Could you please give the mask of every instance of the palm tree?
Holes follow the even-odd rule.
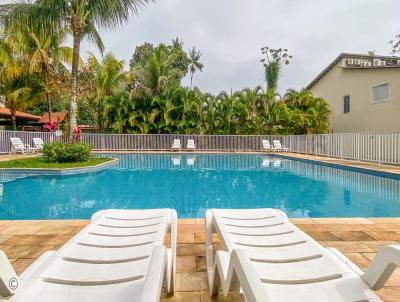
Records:
[[[116,94],[124,89],[126,86],[128,78],[128,73],[124,71],[124,61],[116,59],[112,53],[107,53],[100,62],[94,54],[90,54],[88,61],[89,61],[89,69],[94,77],[95,98],[97,105],[97,122],[99,129],[104,129],[104,114],[103,102],[104,98]]]
[[[331,111],[327,102],[323,98],[314,97],[311,91],[303,89],[299,91],[295,90],[288,90],[284,97],[285,104],[292,113],[292,119],[291,123],[294,131],[297,134],[302,134],[306,133],[310,134],[317,133],[328,133],[330,128],[329,121]]]
[[[29,54],[29,72],[32,74],[37,73],[42,74],[44,82],[44,92],[48,107],[49,118],[49,122],[51,121],[52,113],[52,102],[50,96],[50,83],[53,73],[55,65],[61,63],[71,63],[72,59],[72,48],[61,46],[60,45],[65,38],[65,33],[61,31],[45,35],[31,31],[26,26],[18,29],[15,29],[11,37],[19,40]]]
[[[192,47],[194,48],[189,49],[188,56],[189,54],[189,68],[191,85],[189,86],[192,88],[193,81],[193,77],[196,71],[199,70],[201,73],[202,71],[204,66],[200,61],[202,54],[200,51],[201,50],[196,50],[196,47]]]
[[[166,46],[163,45],[155,49],[155,50],[144,66],[135,66],[131,72],[132,82],[131,97],[142,97],[142,96],[150,98],[161,95],[168,86],[177,84],[178,79],[182,78],[182,70],[172,67],[174,56],[169,53]]]
[[[38,0],[32,3],[21,3],[5,6],[10,11],[7,16],[6,24],[25,22],[30,28],[38,28],[45,33],[48,29],[59,30],[70,30],[73,40],[73,52],[71,72],[71,89],[70,112],[70,131],[76,127],[77,123],[77,104],[78,78],[80,55],[80,49],[81,41],[86,38],[96,43],[100,50],[104,51],[104,46],[96,27],[110,28],[121,24],[128,19],[131,12],[137,14],[139,9],[148,3],[150,0]]]
[[[24,110],[30,106],[31,102],[35,99],[38,94],[38,89],[40,92],[40,85],[37,83],[36,78],[29,75],[29,63],[30,59],[22,44],[8,34],[4,39],[0,41],[0,93],[5,99],[5,106],[10,109],[13,130],[16,130],[16,111],[20,110]]]

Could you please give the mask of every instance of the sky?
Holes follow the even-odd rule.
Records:
[[[158,0],[144,8],[121,27],[109,32],[104,30],[100,31],[107,50],[113,52],[119,59],[124,59],[127,65],[136,46],[145,42],[158,43],[168,43],[175,37],[183,38],[185,51],[195,45],[203,54],[201,60],[205,67],[202,73],[195,73],[194,84],[203,90],[214,93],[252,87],[265,84],[261,59],[261,47],[268,46],[275,48],[288,48],[293,59],[289,66],[283,66],[279,87],[281,93],[289,88],[299,89],[305,86],[324,68],[342,52],[366,53],[370,50],[375,50],[376,54],[387,55],[391,54],[390,42],[400,30],[399,14],[400,8],[400,0],[239,0]],[[89,51],[96,53],[94,45],[84,42],[82,46],[83,56]],[[189,77],[184,79],[184,85],[189,85]],[[0,0],[1,4],[9,1]]]

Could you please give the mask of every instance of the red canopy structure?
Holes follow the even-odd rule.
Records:
[[[67,112],[53,112],[52,115],[51,121],[55,123],[59,124],[63,123],[67,115]],[[49,113],[45,113],[39,120],[38,123],[41,124],[48,124],[49,122]]]
[[[24,112],[18,111],[16,111],[16,118],[17,120],[21,120],[37,122],[42,118],[39,116]],[[11,113],[10,109],[6,108],[0,108],[0,118],[4,119],[11,120]]]

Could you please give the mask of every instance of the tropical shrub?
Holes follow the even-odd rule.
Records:
[[[43,147],[43,156],[45,161],[50,162],[64,163],[69,162],[84,162],[89,160],[91,156],[91,149],[90,145],[85,144],[81,143],[74,143],[74,144],[59,142],[52,142],[48,143],[45,143]]]

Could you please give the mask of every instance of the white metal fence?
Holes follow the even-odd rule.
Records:
[[[202,135],[158,134],[102,134],[82,133],[81,138],[82,142],[89,143],[96,151],[161,151],[170,150],[174,139],[180,139],[184,150],[188,139],[194,139],[197,151],[220,151],[225,152],[239,151],[246,152],[263,151],[261,139],[279,139],[285,147],[289,148],[291,152],[363,161],[400,165],[400,131],[391,133],[361,133],[309,135],[278,135],[274,136],[264,135]],[[57,139],[53,133],[39,132],[0,131],[0,153],[10,152],[10,137],[20,137],[25,144],[32,144],[32,137],[41,137],[45,141],[51,141]]]
[[[10,138],[13,137],[17,137],[21,138],[21,139],[24,144],[28,144],[33,147],[33,138],[41,138],[46,142],[57,140],[56,139],[55,133],[45,132],[37,132],[15,131],[0,131],[0,153],[8,153],[11,151],[11,147]]]

